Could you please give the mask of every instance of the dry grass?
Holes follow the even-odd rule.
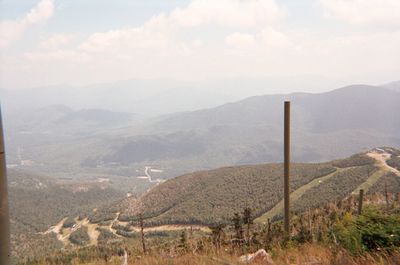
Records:
[[[281,249],[277,250],[274,256],[274,260],[277,265],[287,265],[291,264],[306,265],[376,265],[380,264],[385,265],[400,265],[400,254],[397,253],[390,256],[384,253],[373,255],[367,253],[360,257],[351,256],[347,251],[330,246],[328,247],[312,244],[306,244],[296,248],[288,249]]]
[[[397,253],[390,256],[382,253],[378,255],[366,254],[360,257],[356,257],[352,256],[343,249],[336,249],[330,246],[324,246],[313,244],[307,244],[300,246],[287,249],[275,249],[270,252],[276,265],[400,265],[400,254]],[[225,252],[218,254],[196,254],[188,253],[173,257],[169,256],[165,254],[130,257],[129,265],[238,265],[244,263],[239,263],[239,257],[235,255],[231,255]],[[118,265],[122,264],[122,257],[115,257],[107,263],[101,261],[90,263],[73,263],[77,265],[108,265],[113,264]],[[267,264],[263,261],[257,261],[250,264],[258,265]]]

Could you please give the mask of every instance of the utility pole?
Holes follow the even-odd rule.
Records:
[[[7,181],[5,151],[4,138],[1,114],[1,106],[0,109],[0,265],[10,265],[10,239],[9,216],[8,202]]]
[[[389,211],[389,197],[387,189],[387,184],[385,181],[385,196],[386,206],[386,210]]]
[[[139,218],[140,229],[141,239],[142,245],[143,255],[146,255],[147,251],[145,242],[144,227],[144,223],[143,216],[142,212],[139,216],[140,220]]]
[[[290,237],[290,101],[285,101],[284,104],[284,226],[286,235]]]
[[[358,215],[361,215],[362,214],[363,200],[364,194],[364,190],[362,189],[360,189],[359,194],[358,210]]]

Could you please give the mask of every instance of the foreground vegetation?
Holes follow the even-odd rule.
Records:
[[[96,246],[60,251],[48,257],[34,261],[30,260],[20,264],[120,264],[126,251],[130,264],[239,264],[239,257],[248,253],[252,253],[262,248],[266,249],[272,258],[275,264],[310,264],[337,265],[400,264],[400,202],[391,194],[389,205],[381,204],[379,199],[383,194],[374,194],[365,199],[366,206],[361,215],[357,215],[357,208],[356,197],[352,196],[342,200],[292,216],[292,231],[290,240],[283,232],[283,227],[280,221],[263,224],[254,224],[251,208],[246,208],[243,212],[232,215],[228,225],[221,223],[210,227],[211,232],[207,233],[202,231],[186,229],[179,232],[145,233],[146,253],[143,253],[142,243],[139,238],[117,240],[110,238]],[[264,261],[256,261],[252,264],[269,264]]]

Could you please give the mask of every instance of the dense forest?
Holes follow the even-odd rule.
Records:
[[[283,198],[283,190],[276,187],[283,187],[283,164],[277,164],[260,165],[230,167],[207,171],[202,171],[184,175],[168,181],[154,188],[138,200],[130,197],[123,202],[119,221],[137,220],[139,214],[143,214],[147,225],[172,224],[212,224],[226,220],[235,212],[251,204],[256,217],[267,212]],[[375,160],[364,153],[354,155],[346,159],[332,161],[328,163],[312,164],[291,164],[291,187],[293,191],[319,180],[314,186],[310,186],[303,195],[294,202],[294,210],[299,211],[303,210],[307,207],[316,207],[331,201],[340,199],[348,195],[378,171]]]

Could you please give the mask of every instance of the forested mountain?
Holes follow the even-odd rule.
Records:
[[[234,165],[263,163],[280,161],[282,156],[282,134],[283,100],[292,100],[293,160],[299,162],[315,162],[339,158],[377,146],[400,146],[400,120],[393,114],[400,111],[400,93],[386,88],[362,85],[353,85],[329,92],[317,94],[303,93],[258,96],[208,109],[172,114],[144,120],[132,114],[97,110],[72,111],[65,107],[53,106],[57,111],[39,121],[31,119],[19,126],[9,125],[7,134],[9,159],[10,163],[17,160],[18,150],[23,150],[24,159],[34,160],[36,166],[45,171],[65,171],[65,165],[77,172],[105,172],[117,175],[128,175],[149,165],[159,167],[164,171],[163,176],[167,178],[192,171]],[[37,128],[32,135],[25,131],[28,127]]]
[[[400,138],[397,132],[400,131],[400,120],[390,114],[395,110],[400,111],[400,93],[378,87],[355,85],[325,93],[317,94],[298,93],[287,95],[259,96],[228,104],[215,108],[164,116],[151,123],[146,125],[140,136],[131,136],[110,141],[111,148],[107,155],[89,158],[92,164],[120,163],[133,166],[145,163],[154,163],[164,168],[167,175],[174,175],[195,170],[231,165],[280,161],[281,157],[283,106],[283,100],[291,100],[293,108],[293,152],[294,160],[299,162],[322,161],[341,157],[376,146],[400,146]]]
[[[246,207],[251,207],[255,215],[265,221],[261,216],[265,215],[271,218],[279,216],[281,212],[275,208],[283,198],[283,164],[278,164],[259,165],[230,167],[191,173],[169,180],[155,187],[138,199],[128,198],[120,204],[122,208],[119,220],[137,219],[139,214],[144,214],[147,225],[174,224],[210,224],[229,220],[235,212],[239,212]],[[302,211],[309,207],[317,207],[333,201],[341,199],[362,188],[367,192],[383,192],[385,183],[390,183],[389,192],[400,192],[399,171],[394,169],[387,165],[385,159],[392,157],[392,160],[400,156],[400,151],[392,148],[385,148],[357,154],[345,159],[315,164],[292,164],[291,184],[293,200],[293,210]]]

